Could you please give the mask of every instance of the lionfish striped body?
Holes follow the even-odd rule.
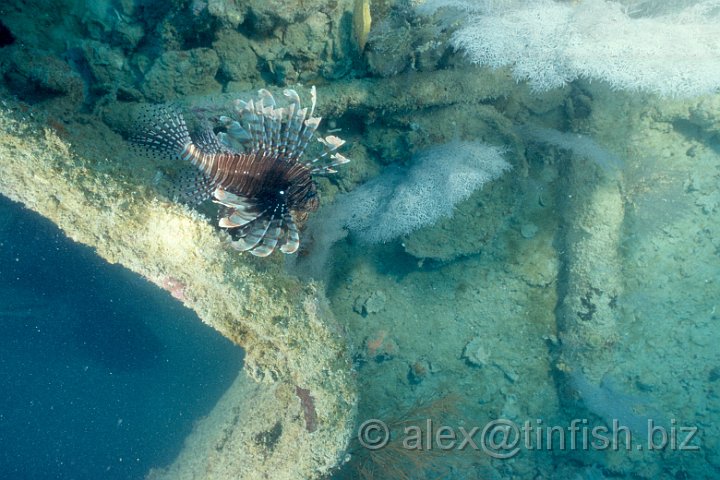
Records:
[[[334,172],[333,167],[350,161],[335,151],[345,142],[334,135],[319,139],[325,150],[313,160],[303,161],[303,154],[322,118],[313,116],[317,94],[312,87],[312,108],[301,108],[298,94],[293,90],[285,90],[284,94],[289,100],[289,106],[278,108],[272,95],[266,90],[259,90],[259,99],[246,102],[236,101],[234,106],[240,121],[224,116],[220,117],[220,122],[226,131],[216,134],[210,129],[193,141],[181,114],[166,109],[155,115],[142,136],[135,142],[162,154],[169,153],[195,166],[194,172],[178,185],[178,193],[184,200],[198,203],[210,198],[221,206],[219,226],[229,230],[233,238],[232,246],[241,251],[248,251],[257,256],[267,256],[277,248],[288,254],[296,252],[299,247],[299,234],[297,224],[318,207],[318,197],[312,175]]]

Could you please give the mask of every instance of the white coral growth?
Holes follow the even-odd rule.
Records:
[[[345,219],[345,226],[361,240],[371,243],[385,242],[434,223],[440,218],[451,216],[455,205],[465,199],[486,183],[497,178],[511,167],[502,157],[503,149],[478,142],[464,142],[457,141],[427,149],[415,156],[413,164],[409,169],[386,174],[364,185],[338,201],[338,209],[354,213]]]
[[[335,203],[324,207],[319,215],[312,217],[308,225],[308,236],[313,238],[312,254],[305,257],[294,266],[289,266],[296,274],[320,278],[332,245],[351,233],[359,240],[366,243],[377,243],[389,241],[425,226],[431,225],[443,217],[452,216],[455,206],[485,184],[501,176],[510,166],[503,157],[504,149],[477,142],[456,141],[432,147],[417,154],[409,168],[392,168],[349,193],[337,197]]]
[[[604,80],[614,88],[633,91],[642,90],[674,97],[687,97],[719,91],[720,84],[720,0],[705,0],[671,14],[635,17],[621,3],[607,0],[588,0],[559,3],[549,0],[536,0],[525,2],[501,1],[497,2],[461,0],[429,0],[421,10],[427,12],[443,7],[464,11],[466,19],[451,39],[453,47],[466,51],[472,62],[493,67],[510,66],[516,80],[527,80],[533,89],[541,91],[561,86],[579,77]]]

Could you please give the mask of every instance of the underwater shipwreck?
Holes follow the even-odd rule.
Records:
[[[26,0],[0,5],[0,365],[7,393],[0,404],[0,478],[220,479],[715,479],[720,473],[720,312],[720,3],[715,0],[670,2],[646,0],[173,0],[167,3],[148,0]]]

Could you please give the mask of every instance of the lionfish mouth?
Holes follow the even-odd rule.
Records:
[[[289,89],[284,91],[288,106],[278,107],[272,94],[264,89],[259,90],[259,98],[245,102],[237,99],[234,104],[235,119],[222,115],[219,120],[225,131],[216,134],[210,128],[195,138],[191,138],[183,116],[173,109],[160,108],[144,116],[145,131],[133,141],[157,154],[175,157],[192,165],[192,172],[175,182],[173,196],[187,203],[199,203],[211,199],[220,205],[219,226],[231,232],[233,248],[266,257],[278,248],[286,254],[296,253],[300,244],[298,224],[318,207],[318,197],[313,176],[335,172],[334,167],[350,161],[335,150],[346,142],[333,135],[317,138],[323,148],[322,153],[309,161],[302,158],[322,118],[313,116],[316,102],[316,89],[311,87],[312,106],[302,108],[296,91]]]

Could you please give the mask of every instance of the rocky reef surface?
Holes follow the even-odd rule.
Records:
[[[170,291],[211,325],[247,350],[246,369],[209,417],[201,422],[174,464],[151,471],[148,478],[367,478],[374,470],[411,472],[408,478],[425,478],[433,472],[446,478],[715,478],[720,466],[716,387],[720,358],[716,348],[717,257],[720,220],[717,94],[685,100],[612,90],[606,83],[581,80],[540,94],[513,80],[509,71],[476,67],[448,44],[454,23],[418,14],[408,1],[376,1],[358,22],[358,3],[345,0],[205,0],[156,2],[57,0],[53,16],[44,2],[32,1],[1,6],[0,88],[3,98],[0,141],[0,192],[49,217],[71,236]],[[512,170],[456,205],[454,214],[389,242],[367,245],[350,234],[318,253],[310,240],[291,276],[279,255],[260,260],[228,250],[226,238],[201,214],[171,202],[158,192],[152,178],[178,168],[174,163],[133,157],[123,137],[133,134],[136,108],[150,102],[172,102],[197,121],[212,121],[234,98],[247,98],[260,87],[276,92],[290,85],[305,99],[311,85],[317,86],[319,115],[350,144],[343,154],[352,160],[338,175],[318,180],[323,206],[394,166],[406,167],[415,153],[456,140],[478,141],[504,148]],[[703,429],[699,450],[552,449],[538,445],[510,458],[472,449],[408,454],[391,441],[389,455],[374,454],[350,441],[356,425],[376,417],[396,426],[423,417],[480,429],[492,421],[568,426],[573,419],[585,419],[590,427],[618,421],[637,426],[652,415],[666,427],[670,419]],[[363,45],[357,44],[357,27],[370,27]],[[322,225],[323,207],[314,215]]]

